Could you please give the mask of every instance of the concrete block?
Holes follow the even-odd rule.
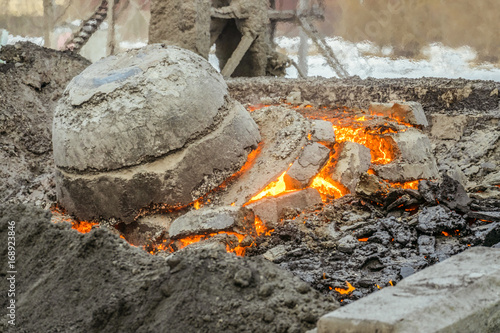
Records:
[[[302,189],[309,185],[313,178],[316,176],[327,161],[330,153],[330,149],[319,143],[309,143],[304,148],[300,156],[289,169],[285,175],[284,179],[287,189]]]
[[[283,214],[292,210],[296,211],[297,214],[306,208],[322,202],[321,196],[317,190],[312,188],[306,188],[304,190],[293,192],[276,197],[262,199],[245,207],[252,210],[263,222],[267,227],[273,227],[282,218]]]
[[[371,156],[370,149],[360,144],[352,142],[346,141],[341,144],[339,148],[341,151],[336,165],[331,175],[332,180],[339,182],[351,191],[351,193],[354,193],[357,184],[361,175],[362,174],[366,173],[370,166],[371,162]]]
[[[394,101],[389,103],[371,103],[369,107],[369,112],[373,115],[385,116],[391,118],[414,125],[428,126],[428,122],[425,115],[423,108],[421,104],[417,102],[412,102]]]
[[[311,120],[311,140],[315,142],[320,142],[335,143],[335,132],[331,122],[323,120]]]
[[[422,132],[414,128],[409,128],[405,131],[396,133],[390,135],[396,143],[398,150],[398,158],[389,164],[381,165],[374,165],[373,168],[379,177],[390,182],[403,182],[421,179],[439,179],[439,172],[429,138]]]
[[[178,218],[173,221],[168,230],[170,238],[177,239],[192,235],[197,235],[217,232],[220,231],[232,231],[243,234],[256,234],[254,227],[254,222],[255,218],[253,212],[248,209],[240,207],[228,207],[206,208],[205,207],[198,210],[193,210]]]
[[[353,303],[321,317],[318,323],[318,333],[351,332],[376,332],[380,333],[391,332],[395,333],[408,332],[500,332],[500,249],[477,247],[466,251],[425,269],[406,278],[394,287],[387,287]]]

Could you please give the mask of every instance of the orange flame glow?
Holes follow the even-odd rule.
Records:
[[[351,285],[347,280],[346,283],[348,287],[347,289],[339,288],[335,288],[335,291],[339,292],[340,294],[345,295],[349,294],[356,289],[356,288]]]
[[[410,181],[402,183],[401,182],[391,183],[389,184],[393,187],[405,189],[411,189],[418,190],[419,180],[414,180],[416,181]]]
[[[265,197],[273,197],[281,194],[294,192],[297,190],[288,190],[287,191],[284,179],[286,172],[285,170],[279,177],[276,181],[272,182],[266,186],[263,190],[251,198],[245,205],[249,204]]]
[[[246,235],[244,235],[229,231],[218,231],[220,232],[199,235],[195,235],[189,236],[176,240],[172,240],[167,244],[165,239],[162,243],[154,245],[152,250],[148,253],[155,254],[159,251],[163,251],[167,250],[170,252],[174,252],[174,247],[171,245],[175,243],[175,248],[181,249],[191,244],[206,240],[217,235],[225,234],[230,235],[236,236],[238,240],[238,243],[240,243],[245,239]],[[260,218],[257,215],[254,222],[257,235],[259,236],[261,235],[270,236],[274,229],[268,229]],[[248,246],[244,246],[238,245],[234,247],[227,245],[226,248],[227,252],[232,252],[239,256],[244,256],[247,248],[252,246],[255,244],[253,243]]]
[[[50,209],[52,213],[52,222],[55,223],[64,222],[68,222],[72,224],[71,228],[80,232],[81,233],[87,233],[91,231],[93,226],[97,226],[100,224],[95,221],[82,221],[74,219],[67,215],[66,211],[62,208],[54,204]]]
[[[257,216],[255,216],[255,228],[258,236],[260,236],[263,234],[266,236],[270,236],[274,229],[268,229],[264,224],[261,219]]]
[[[346,141],[355,142],[363,145],[370,149],[371,153],[371,162],[375,164],[387,164],[391,162],[395,159],[395,152],[394,141],[389,137],[385,137],[372,133],[363,127],[355,128],[332,125],[335,131],[336,142],[340,143]],[[392,130],[388,130],[384,133],[395,132]]]
[[[344,186],[339,183],[321,175],[321,173],[314,178],[310,186],[311,187],[317,189],[321,195],[324,202],[328,197],[332,197],[336,199],[343,196],[349,192]]]
[[[91,231],[93,226],[98,224],[97,222],[81,221],[76,221],[72,222],[72,229],[74,229],[80,232],[81,233],[87,233]]]
[[[367,242],[369,238],[367,237],[365,238],[359,238],[358,241],[363,242]]]
[[[249,106],[246,108],[248,112],[252,112],[256,110],[262,109],[262,108],[271,106],[272,105],[260,104],[257,104]]]

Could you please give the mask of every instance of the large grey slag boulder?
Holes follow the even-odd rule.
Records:
[[[133,221],[139,210],[152,204],[164,204],[168,206],[180,206],[188,204],[218,185],[242,166],[251,150],[256,147],[260,139],[258,127],[245,109],[228,95],[227,86],[221,75],[203,58],[189,51],[177,47],[155,44],[103,59],[90,66],[70,82],[58,104],[53,121],[53,146],[56,169],[57,200],[69,212],[81,219],[104,218],[116,218],[125,222]]]

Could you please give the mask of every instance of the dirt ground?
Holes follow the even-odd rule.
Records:
[[[303,281],[261,257],[243,258],[226,253],[225,249],[216,247],[181,251],[170,257],[153,256],[140,248],[133,247],[116,235],[102,228],[83,235],[71,229],[69,224],[51,224],[50,212],[27,206],[18,205],[0,210],[0,238],[7,239],[7,221],[16,221],[17,243],[17,305],[16,332],[188,332],[303,332],[314,327],[319,316],[335,309],[338,303],[321,295]],[[0,331],[6,332],[6,316],[2,315]],[[6,282],[6,269],[1,269],[0,279]],[[5,310],[7,298],[1,298],[1,307]],[[6,257],[6,247],[1,247],[2,258]]]
[[[51,134],[53,111],[57,102],[68,82],[91,63],[82,57],[72,54],[39,47],[31,43],[20,43],[14,46],[10,45],[5,46],[0,49],[0,58],[7,63],[0,66],[0,162],[0,203],[32,203],[38,206],[47,208],[55,199],[55,194],[53,180],[53,167]]]

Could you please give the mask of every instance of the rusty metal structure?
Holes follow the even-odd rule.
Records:
[[[258,0],[253,1],[235,0],[151,0],[151,17],[149,29],[149,43],[163,43],[181,46],[207,58],[211,47],[215,44],[216,53],[223,76],[284,76],[287,67],[291,65],[295,66],[300,77],[307,77],[308,39],[311,39],[338,77],[348,77],[347,72],[321,34],[314,26],[314,20],[324,20],[324,5],[322,0],[299,0],[295,10],[277,10],[276,1]],[[92,15],[82,23],[78,31],[74,33],[72,38],[66,42],[65,48],[78,52],[107,17],[109,21],[108,39],[114,39],[114,18],[113,9],[120,0],[110,1],[115,4],[108,7],[108,0],[103,0]],[[300,26],[300,45],[297,63],[274,49],[273,39],[277,22],[287,22]],[[113,42],[108,42],[108,54],[114,54]]]
[[[238,76],[261,76],[265,75],[280,76],[285,75],[285,68],[290,65],[297,67],[300,77],[307,77],[307,38],[311,39],[339,77],[346,77],[348,74],[336,57],[334,53],[314,26],[313,19],[324,19],[322,3],[309,0],[299,0],[296,10],[276,10],[275,1],[270,1],[270,8],[266,0],[251,1],[235,0],[191,0],[185,1],[172,0],[152,2],[151,10],[150,35],[150,43],[163,42],[175,44],[189,49],[207,58],[211,46],[215,43],[216,53],[223,77]],[[298,64],[274,50],[272,41],[275,27],[277,22],[291,22],[301,27],[301,44]]]

